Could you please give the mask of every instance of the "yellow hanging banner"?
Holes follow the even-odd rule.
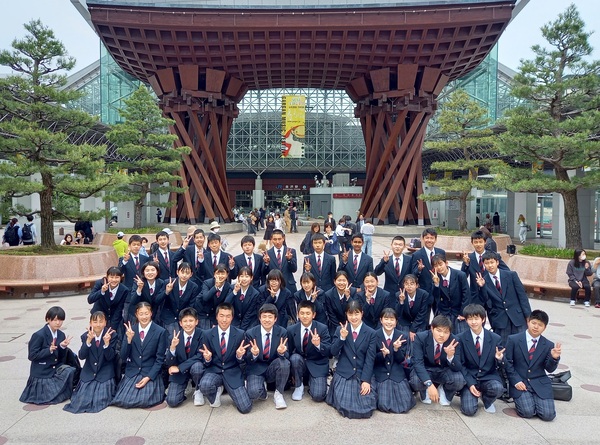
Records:
[[[305,122],[306,96],[302,95],[284,95],[282,98],[282,145],[281,149],[282,157],[287,158],[304,158]]]

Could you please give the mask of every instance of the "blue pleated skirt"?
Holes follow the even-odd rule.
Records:
[[[139,374],[133,377],[124,376],[120,382],[115,396],[110,405],[118,406],[124,408],[148,408],[162,403],[165,397],[165,392],[163,380],[160,376],[155,380],[149,381],[143,388],[139,389],[135,387],[136,383],[145,377]]]
[[[327,394],[326,401],[329,405],[333,406],[337,411],[345,417],[354,419],[363,418],[370,418],[373,412],[376,408],[376,394],[373,387],[368,395],[360,395],[360,389],[361,383],[357,377],[346,379],[335,373]]]
[[[58,404],[70,398],[73,391],[73,381],[75,368],[67,365],[60,365],[52,377],[48,378],[43,378],[29,377],[25,388],[19,400],[24,403],[29,403],[42,405],[47,404]]]
[[[108,406],[114,398],[116,390],[116,384],[114,379],[110,379],[104,382],[99,382],[95,380],[84,382],[80,381],[71,398],[71,402],[65,405],[63,409],[72,413],[93,413],[100,412]]]
[[[382,382],[377,382],[374,378],[372,387],[377,388],[375,389],[377,396],[377,407],[379,411],[390,413],[405,413],[415,406],[416,402],[408,381],[404,380],[400,382],[396,382],[390,379],[385,380]]]

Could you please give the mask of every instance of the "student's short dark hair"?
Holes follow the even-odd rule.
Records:
[[[107,269],[106,276],[119,276],[121,277],[121,281],[123,281],[124,274],[120,268],[116,266],[112,266]]]
[[[163,231],[159,231],[156,235],[156,239],[158,242],[159,237],[163,236],[167,237],[168,240],[169,238],[169,234],[167,232]]]
[[[316,286],[316,277],[310,272],[303,272],[300,278],[300,283],[302,283],[304,281],[310,281],[314,283]]]
[[[179,312],[178,317],[179,321],[181,321],[184,317],[188,316],[192,316],[194,319],[198,320],[198,315],[197,310],[192,307],[186,307]]]
[[[205,233],[203,229],[197,229],[193,232],[193,236],[194,238],[197,234],[201,234],[204,235]]]
[[[412,274],[406,274],[403,279],[403,283],[407,283],[406,282],[411,280],[415,282],[418,286],[418,279],[416,275]]]
[[[271,314],[275,316],[276,318],[278,315],[278,311],[277,307],[273,304],[269,303],[264,303],[260,308],[258,314],[259,318],[263,313]]]
[[[179,271],[186,270],[186,269],[191,271],[192,269],[191,265],[187,262],[184,261],[180,263],[177,269],[177,271]]]
[[[333,224],[330,222],[325,222],[324,225],[324,229],[326,229],[328,227],[332,229],[333,231]]]
[[[217,271],[229,273],[229,269],[228,269],[227,265],[226,265],[222,263],[218,263],[216,267],[214,268],[214,272],[218,272]]]
[[[141,245],[142,243],[142,238],[140,235],[134,234],[129,237],[128,244],[131,245],[133,241],[134,242],[140,242]]]
[[[305,300],[301,300],[299,304],[298,302],[298,311],[303,308],[309,308],[314,314],[316,311],[315,305],[311,300],[303,299]]]
[[[94,311],[90,316],[90,322],[103,319],[106,320],[106,316],[104,312],[102,311]]]
[[[485,241],[486,237],[485,234],[480,230],[476,230],[478,231],[474,231],[471,235],[471,241],[473,241],[475,239],[484,239]]]
[[[334,281],[336,281],[340,276],[344,276],[350,282],[349,277],[347,272],[343,270],[339,270],[335,273],[334,277]]]
[[[436,254],[432,257],[431,261],[431,265],[434,266],[440,262],[445,263],[447,262],[446,256],[443,254]]]
[[[384,308],[381,313],[380,315],[380,319],[385,318],[392,318],[397,319],[397,315],[395,310],[392,308]]]
[[[30,222],[33,221],[34,218],[33,215],[27,215],[26,219]]]
[[[351,240],[352,241],[356,238],[360,238],[362,242],[363,241],[364,243],[364,238],[362,234],[360,233],[356,233],[352,235]]]
[[[464,316],[466,320],[472,317],[476,317],[479,316],[485,323],[486,317],[486,311],[484,307],[482,305],[478,304],[468,304],[463,310],[463,318]]]
[[[369,272],[366,272],[364,277],[363,280],[364,283],[364,278],[369,277],[373,277],[378,283],[378,278],[376,274],[372,271],[368,271]]]
[[[207,242],[209,243],[212,241],[217,241],[221,242],[221,238],[219,234],[210,232],[207,237]]]
[[[66,314],[63,308],[59,306],[54,306],[50,308],[49,308],[46,314],[45,319],[46,320],[53,320],[56,318],[59,320],[64,321],[66,317]]]
[[[249,277],[253,277],[253,273],[251,269],[247,266],[244,266],[240,268],[238,272],[238,276],[245,274],[251,276]]]
[[[487,251],[486,251],[482,254],[481,258],[484,263],[486,261],[484,260],[494,259],[492,260],[500,261],[501,257],[497,252]]]
[[[149,308],[152,313],[152,307],[150,303],[146,301],[140,301],[136,306],[136,314],[137,312],[137,311],[145,307]]]
[[[427,235],[431,235],[437,238],[438,234],[436,230],[433,228],[428,228],[424,229],[421,236],[424,237]]]
[[[224,302],[216,306],[215,313],[217,316],[220,310],[227,310],[231,311],[232,315],[236,315],[235,314],[234,306],[230,303]]]
[[[311,237],[311,242],[313,242],[317,240],[320,240],[324,242],[326,241],[326,239],[325,235],[319,232],[315,232]]]
[[[143,242],[148,242],[148,239],[145,237],[141,237],[141,241],[143,245]],[[134,236],[136,235],[132,235],[132,237]],[[131,243],[131,239],[130,237],[130,241]]]
[[[446,316],[442,315],[436,315],[431,322],[431,327],[434,328],[440,327],[441,328],[448,328],[452,333],[452,323],[450,319]]]
[[[400,235],[393,236],[392,243],[395,241],[401,241],[406,244],[406,241],[404,237]]]
[[[345,313],[363,312],[363,307],[360,301],[352,299],[347,302],[345,309]]]
[[[549,317],[548,315],[545,311],[537,309],[532,311],[529,317],[529,320],[536,320],[541,322],[546,326],[547,326],[549,322]]]
[[[274,229],[272,233],[272,235],[279,234],[277,235],[281,235],[284,239],[285,237],[285,232],[284,234],[283,230],[279,229]]]
[[[156,268],[158,274],[160,274],[160,264],[156,261],[149,261],[142,265],[141,268],[140,272],[143,277],[144,272],[147,267],[155,267],[155,270]]]
[[[250,235],[246,235],[242,237],[240,244],[242,246],[246,243],[251,243],[254,247],[255,243],[255,238],[252,236]]]
[[[285,289],[286,285],[285,279],[282,273],[279,269],[273,269],[267,274],[266,279],[267,285],[269,280],[276,280],[280,282],[280,286]]]

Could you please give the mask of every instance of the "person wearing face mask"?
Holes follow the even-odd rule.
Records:
[[[571,288],[570,303],[570,307],[575,305],[579,289],[584,289],[585,292],[584,303],[585,308],[590,306],[591,287],[587,277],[593,275],[591,264],[586,258],[586,251],[582,249],[575,249],[574,253],[574,257],[569,263],[566,270],[566,273],[568,277],[568,283]]]

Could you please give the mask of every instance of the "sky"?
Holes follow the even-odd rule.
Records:
[[[0,25],[0,49],[9,49],[14,37],[21,38],[25,35],[23,24],[33,19],[41,19],[44,24],[54,30],[56,37],[62,41],[70,55],[76,57],[77,63],[74,72],[87,66],[99,58],[99,40],[91,28],[72,4],[72,0],[33,0],[5,1]],[[532,58],[531,46],[535,44],[545,44],[540,31],[541,26],[556,19],[559,13],[563,12],[571,2],[567,0],[530,0],[526,7],[506,29],[499,42],[499,61],[510,68],[517,70],[521,59]],[[573,0],[585,22],[588,31],[595,31],[590,40],[594,49],[593,58],[600,59],[600,14],[598,14],[598,0]],[[9,73],[7,67],[0,67],[0,73]]]

